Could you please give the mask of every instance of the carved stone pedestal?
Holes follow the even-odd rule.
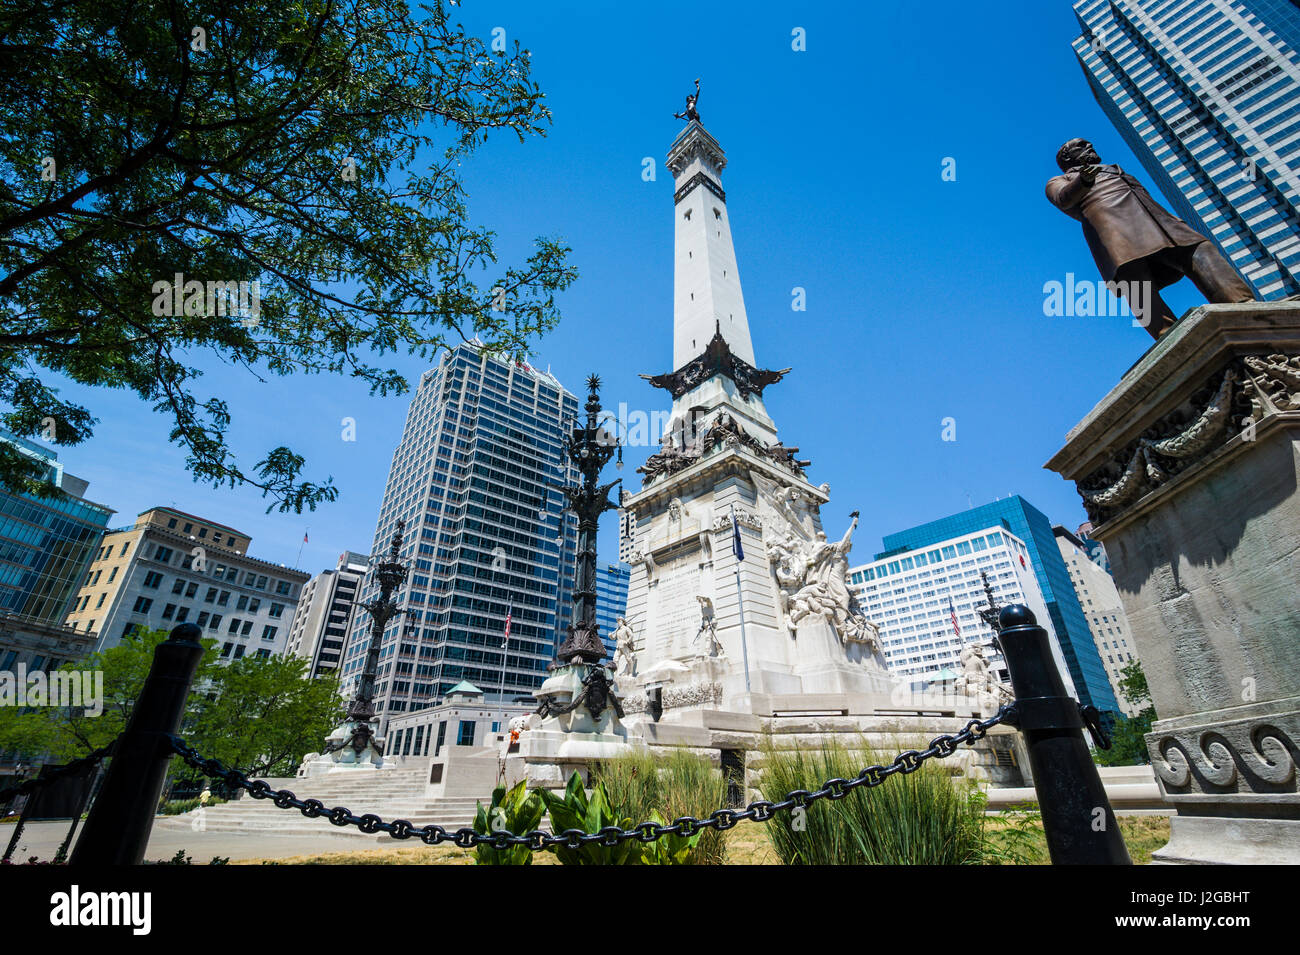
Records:
[[[345,720],[326,739],[326,751],[322,753],[311,753],[306,755],[297,772],[298,777],[312,777],[335,773],[362,772],[395,768],[392,759],[385,759],[382,753],[382,742],[373,736],[373,724],[365,721]]]
[[[1165,798],[1177,808],[1170,844],[1155,854],[1155,861],[1198,863],[1300,863],[1300,801],[1296,769],[1300,724],[1300,303],[1253,303],[1195,308],[1146,354],[1079,425],[1047,467],[1076,482],[1094,524],[1094,536],[1105,544],[1158,716],[1146,741]]]
[[[512,785],[520,779],[526,779],[530,788],[562,789],[575,770],[585,780],[593,764],[629,753],[635,742],[619,717],[619,705],[613,697],[597,695],[611,675],[604,666],[576,662],[556,667],[534,695],[542,702],[541,713],[532,715],[520,738],[519,751],[506,759],[506,782]],[[593,670],[606,679],[592,682]]]

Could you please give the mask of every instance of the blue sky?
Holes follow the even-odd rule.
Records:
[[[784,442],[813,461],[808,477],[833,489],[822,520],[838,536],[855,508],[863,513],[852,560],[869,561],[883,535],[1015,492],[1071,529],[1086,518],[1072,485],[1041,468],[1074,426],[1151,344],[1129,318],[1044,317],[1044,282],[1098,278],[1077,223],[1053,208],[1042,195],[1059,144],[1077,134],[1093,139],[1103,158],[1148,178],[1095,103],[1069,45],[1079,30],[1067,0],[1000,3],[690,4],[466,3],[461,20],[487,41],[497,26],[527,47],[555,120],[547,139],[502,138],[481,149],[464,167],[474,220],[497,229],[503,261],[523,259],[536,235],[563,236],[582,277],[562,298],[561,327],[537,343],[533,360],[578,393],[588,372],[602,375],[606,405],[658,410],[668,397],[636,376],[671,371],[673,187],[662,158],[682,124],[673,118],[696,76],[702,77],[701,118],[729,155],[723,181],[759,366],[794,370],[764,396]],[[257,381],[234,369],[212,371],[199,383],[231,400],[233,446],[247,466],[280,442],[306,455],[310,478],[334,477],[340,500],[304,515],[267,514],[258,494],[194,485],[178,448],[166,444],[166,422],[129,394],[69,390],[102,419],[91,443],[60,451],[67,470],[92,482],[88,496],[118,510],[115,526],[154,504],[176,506],[248,532],[253,556],[316,572],[346,549],[369,551],[391,455],[402,434],[407,398],[371,399],[354,382],[318,376]],[[1165,296],[1177,312],[1199,302],[1185,282]],[[635,448],[622,475],[635,486],[648,448]],[[601,533],[602,558],[617,554],[612,515]],[[791,311],[791,288],[807,289],[807,312]],[[343,417],[356,418],[356,442],[341,440]],[[945,156],[956,160],[956,182],[940,178]],[[806,52],[790,49],[795,27],[806,30]],[[957,441],[941,440],[945,417],[955,418]],[[657,181],[640,176],[646,155],[657,163]],[[398,361],[412,379],[422,365]]]

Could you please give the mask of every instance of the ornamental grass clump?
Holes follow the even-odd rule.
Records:
[[[674,751],[666,756],[654,756],[647,749],[637,751],[602,763],[595,775],[603,784],[611,805],[618,807],[619,813],[631,818],[637,823],[658,817],[670,823],[677,818],[688,816],[703,819],[715,810],[726,806],[727,787],[722,773],[705,758],[685,751]],[[699,865],[719,865],[724,863],[726,852],[725,833],[705,828],[696,844],[678,860],[678,864]]]
[[[951,778],[942,768],[927,764],[911,774],[896,773],[876,788],[857,787],[841,800],[823,799],[803,808],[777,814],[768,825],[771,842],[783,865],[950,865],[979,864],[985,860],[983,801],[972,798],[973,788]],[[760,789],[764,799],[777,803],[796,790],[816,791],[826,779],[854,779],[864,766],[890,762],[865,744],[851,751],[839,742],[827,742],[816,748],[777,750],[767,741]]]

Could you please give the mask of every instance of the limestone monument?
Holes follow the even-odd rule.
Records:
[[[1128,301],[1130,308],[1154,338],[1160,338],[1173,324],[1176,318],[1157,291],[1187,276],[1210,303],[1235,303],[1252,301],[1253,293],[1213,243],[1156,203],[1139,181],[1114,164],[1103,165],[1092,144],[1084,139],[1071,139],[1060,148],[1056,158],[1062,173],[1047,182],[1046,197],[1066,214],[1082,222],[1084,235],[1104,280]]]
[[[1075,483],[1094,527],[1091,535],[1104,543],[1158,716],[1146,742],[1164,797],[1176,808],[1169,845],[1155,853],[1152,861],[1206,863],[1300,863],[1300,793],[1297,776],[1300,730],[1300,444],[1300,302],[1209,304],[1191,310],[1159,340],[1077,426],[1047,466]]]
[[[634,621],[635,677],[619,675],[624,706],[635,727],[705,719],[700,713],[768,714],[821,708],[844,713],[908,709],[884,666],[876,626],[866,618],[847,587],[849,556],[859,513],[852,512],[833,538],[823,528],[822,510],[831,497],[828,484],[811,484],[798,448],[782,442],[764,403],[764,390],[779,383],[791,369],[765,370],[756,363],[721,176],[727,160],[719,143],[700,123],[693,98],[666,161],[674,176],[675,268],[672,372],[641,376],[671,396],[672,410],[660,449],[639,469],[643,487],[624,496],[623,506],[634,518],[627,620]]]
[[[639,746],[691,749],[744,776],[761,759],[764,740],[780,738],[779,746],[800,745],[838,735],[853,749],[865,739],[883,749],[924,742],[959,726],[958,718],[993,714],[978,698],[949,692],[920,698],[886,672],[877,627],[863,615],[846,584],[857,511],[837,520],[835,537],[823,529],[822,510],[830,498],[830,487],[810,482],[798,447],[784,444],[764,404],[764,390],[779,383],[791,369],[765,370],[756,363],[720,174],[727,163],[721,146],[699,121],[696,90],[666,161],[674,176],[675,249],[672,372],[641,376],[670,395],[672,406],[661,445],[640,469],[642,487],[620,498],[634,536],[625,543],[632,568],[626,616],[617,622],[613,672],[596,658],[568,662],[564,651],[538,695],[544,701],[532,726],[521,734],[521,757],[506,775],[556,787],[576,768]],[[1017,746],[1015,732],[998,726],[974,749],[963,749],[946,764],[975,776],[997,776],[1009,761],[995,756]],[[594,677],[611,705],[584,713]]]

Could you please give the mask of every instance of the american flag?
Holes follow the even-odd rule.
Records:
[[[954,631],[956,636],[960,639],[961,633],[952,599],[949,597],[948,601],[949,603],[950,617]]]
[[[305,532],[303,542],[304,544],[308,542],[308,532]]]
[[[502,649],[507,649],[512,622],[513,608],[512,599],[508,604],[507,614],[505,620]]]

